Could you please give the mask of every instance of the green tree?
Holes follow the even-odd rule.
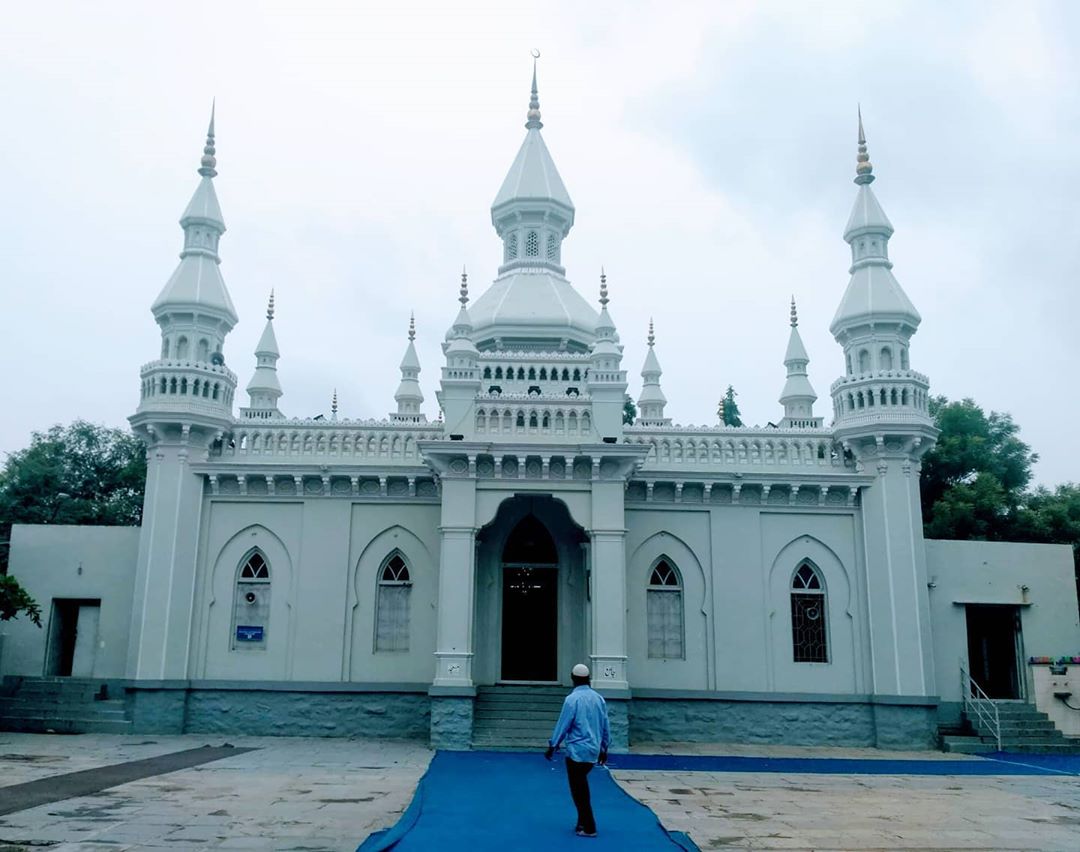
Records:
[[[637,408],[631,396],[628,393],[625,397],[622,418],[623,425],[632,425],[637,418]]]
[[[1066,483],[1052,490],[1040,487],[1026,495],[1026,499],[1017,511],[1013,526],[1013,532],[1016,540],[1049,543],[1070,544],[1073,550],[1074,560],[1074,574],[1080,599],[1080,484]]]
[[[0,574],[0,622],[14,619],[21,613],[25,613],[29,620],[40,628],[41,624],[40,606],[30,597],[13,576],[5,574]]]
[[[718,414],[722,424],[728,426],[740,427],[743,426],[738,406],[735,400],[737,394],[734,390],[732,385],[729,385],[724,396],[719,403]]]
[[[139,524],[141,518],[146,472],[145,452],[142,443],[127,431],[76,421],[67,426],[56,425],[45,432],[34,432],[29,447],[9,455],[0,471],[0,540],[9,541],[13,523],[116,525]],[[9,547],[0,548],[0,573],[6,573]]]
[[[934,538],[1006,540],[1012,537],[1017,510],[1025,499],[1025,491],[1032,477],[1032,467],[1038,457],[1018,436],[1019,427],[1009,414],[992,411],[988,414],[971,399],[951,402],[944,397],[935,397],[930,402],[930,411],[940,432],[935,448],[922,460],[921,496],[926,536]]]

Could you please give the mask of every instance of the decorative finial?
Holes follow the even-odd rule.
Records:
[[[408,338],[410,342],[415,341],[415,321],[414,312],[410,312],[410,321],[409,325]]]
[[[207,137],[200,168],[198,172],[200,175],[213,178],[217,173],[216,168],[215,127],[216,97],[212,103],[212,108],[210,120],[207,133]]]
[[[861,104],[858,108],[858,148],[855,184],[868,184],[874,181],[874,177],[872,173],[873,169],[867,150],[867,145],[861,115]]]
[[[790,313],[790,324],[792,328],[798,327],[798,322],[796,304],[794,295],[792,295]]]
[[[609,302],[606,280],[606,274],[602,266],[600,278],[600,295],[599,302],[604,309]]]
[[[648,337],[647,341],[650,348],[654,346],[655,341],[654,326],[653,320],[650,316]]]
[[[527,122],[525,126],[528,129],[538,129],[542,128],[541,115],[539,107],[536,68],[537,61],[541,52],[537,49],[533,49],[532,54],[534,62],[533,74],[529,107],[527,114]]]
[[[269,297],[266,315],[267,320],[273,320],[275,311],[275,301],[274,290],[272,289]]]
[[[332,398],[331,410],[332,416],[336,419],[338,411],[338,397],[337,393],[336,388],[334,388]]]
[[[464,266],[461,277],[461,284],[459,294],[459,301],[464,309],[469,300],[468,291],[468,285],[467,272]]]

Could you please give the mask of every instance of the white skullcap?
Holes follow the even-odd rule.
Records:
[[[589,677],[590,673],[589,669],[586,665],[579,663],[572,668],[572,675],[576,677]]]

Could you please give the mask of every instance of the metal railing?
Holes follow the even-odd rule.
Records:
[[[991,731],[995,737],[998,752],[1003,750],[1000,717],[997,705],[991,700],[987,694],[970,675],[962,663],[960,667],[963,708],[969,719],[977,718],[979,722]]]

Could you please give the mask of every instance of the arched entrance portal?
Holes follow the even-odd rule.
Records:
[[[501,656],[501,681],[556,681],[558,653],[558,556],[554,542],[547,530],[535,515],[529,514],[519,521],[508,538],[502,554],[503,576]]]
[[[566,682],[571,665],[585,658],[588,615],[586,584],[587,535],[571,518],[564,504],[548,495],[517,495],[503,501],[493,521],[481,530],[477,539],[477,584],[474,644],[474,682],[481,684],[501,682]]]

